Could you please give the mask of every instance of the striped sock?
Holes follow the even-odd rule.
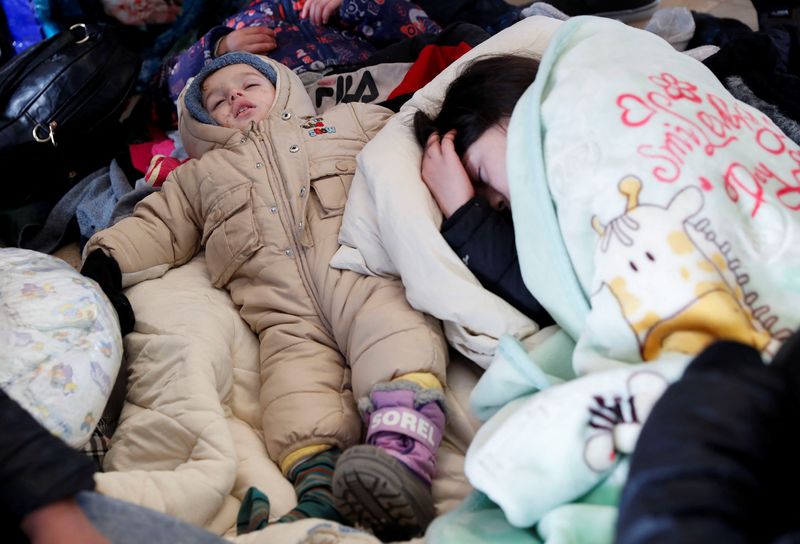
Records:
[[[248,533],[264,528],[269,524],[270,503],[267,496],[255,487],[250,487],[247,492],[242,502],[236,519],[237,535]]]
[[[319,453],[296,465],[288,474],[289,480],[293,482],[298,499],[297,507],[277,520],[282,523],[307,518],[320,518],[335,521],[344,521],[334,506],[334,499],[332,489],[333,474],[336,462],[341,452],[334,448]]]
[[[337,449],[330,449],[312,456],[293,467],[287,476],[295,488],[298,499],[298,503],[296,507],[273,523],[289,522],[307,518],[320,518],[339,522],[344,521],[335,508],[332,490],[332,478],[336,462],[341,452]],[[262,529],[269,525],[270,502],[267,496],[255,487],[251,487],[245,495],[237,517],[237,534],[243,534]]]

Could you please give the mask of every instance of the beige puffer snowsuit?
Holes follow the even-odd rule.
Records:
[[[329,444],[344,449],[359,442],[362,428],[354,399],[367,395],[374,384],[411,372],[432,372],[444,385],[447,348],[437,321],[410,308],[400,281],[360,275],[331,268],[328,263],[338,248],[338,233],[357,154],[389,117],[390,110],[361,104],[340,105],[326,112],[320,121],[311,121],[315,111],[298,77],[288,69],[265,58],[277,70],[276,101],[266,119],[245,131],[203,124],[181,111],[180,132],[189,155],[196,157],[173,172],[159,191],[138,204],[133,215],[92,237],[84,254],[100,247],[120,264],[125,285],[160,275],[170,266],[183,265],[203,247],[214,286],[228,288],[243,317],[260,338],[262,422],[269,455],[280,464],[292,452],[308,445]],[[335,132],[314,131],[318,123]]]

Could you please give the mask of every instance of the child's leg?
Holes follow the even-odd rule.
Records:
[[[381,539],[403,540],[423,532],[435,514],[430,484],[435,472],[435,457],[444,427],[443,394],[447,356],[446,344],[438,321],[413,309],[405,298],[405,291],[400,281],[360,275],[346,271],[325,287],[332,289],[321,298],[330,302],[326,310],[337,344],[351,367],[353,394],[363,409],[362,414],[369,426],[366,445],[345,449],[334,473],[334,491],[340,511],[350,522],[371,528]]]
[[[278,519],[276,523],[289,522],[307,518],[318,518],[336,521],[343,521],[335,507],[332,489],[332,480],[335,465],[341,451],[326,445],[304,447],[296,452],[303,458],[283,472],[294,486],[297,497],[297,505],[289,512]],[[269,523],[270,506],[268,497],[255,487],[250,487],[243,501],[237,519],[237,533],[242,534],[265,528]]]
[[[352,447],[344,453],[337,464],[334,480],[334,490],[338,506],[346,518],[369,527],[383,540],[406,539],[423,531],[435,516],[435,508],[430,486],[436,472],[436,453],[444,431],[445,421],[443,390],[437,379],[431,373],[414,373],[401,376],[391,382],[377,384],[369,395],[359,403],[367,425],[366,445]]]
[[[295,487],[298,502],[297,507],[277,521],[287,521],[310,517],[340,520],[332,501],[331,483],[333,471],[340,450],[358,442],[360,435],[360,421],[349,384],[350,372],[323,323],[313,316],[297,317],[271,312],[268,317],[272,324],[260,333],[261,381],[260,400],[264,435],[268,453]],[[250,531],[267,525],[269,521],[269,500],[265,494],[255,489],[248,492],[237,520],[239,530]]]
[[[327,447],[323,450],[309,457],[293,466],[288,473],[288,478],[294,485],[298,499],[297,506],[278,520],[282,522],[312,517],[337,521],[341,521],[341,517],[334,506],[334,500],[332,490],[332,482],[335,465],[340,455],[340,449]]]
[[[271,319],[285,321],[266,330],[261,334],[260,349],[261,362],[260,375],[262,383],[260,393],[260,405],[262,412],[262,426],[268,453],[286,475],[291,466],[301,459],[296,452],[305,446],[325,444],[343,449],[359,441],[361,432],[359,417],[352,391],[346,386],[350,381],[350,374],[343,357],[321,324],[309,317],[301,318],[271,314]]]

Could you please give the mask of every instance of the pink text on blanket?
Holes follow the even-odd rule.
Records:
[[[779,204],[792,211],[800,211],[800,149],[784,135],[776,125],[764,114],[757,115],[738,101],[727,101],[710,92],[700,93],[697,86],[665,72],[648,78],[655,89],[641,94],[623,93],[615,98],[622,124],[631,129],[647,126],[651,129],[660,124],[663,130],[656,130],[657,141],[638,145],[636,150],[639,156],[655,163],[651,171],[656,180],[672,184],[682,176],[687,156],[699,152],[710,158],[720,150],[737,144],[748,145],[755,143],[763,152],[763,159],[754,164],[732,161],[725,169],[716,185],[711,175],[698,177],[697,183],[706,192],[717,186],[723,187],[730,200],[738,203],[741,197],[752,199],[751,217],[755,217],[770,191]],[[740,156],[732,150],[731,155]],[[752,156],[753,152],[742,154]]]

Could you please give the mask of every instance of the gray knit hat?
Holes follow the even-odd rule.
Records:
[[[202,85],[205,79],[220,68],[235,64],[248,64],[263,74],[275,86],[277,82],[277,73],[275,69],[256,55],[245,52],[236,51],[224,54],[205,65],[191,83],[185,95],[184,100],[186,108],[193,118],[205,124],[217,125],[203,105],[202,100]]]

